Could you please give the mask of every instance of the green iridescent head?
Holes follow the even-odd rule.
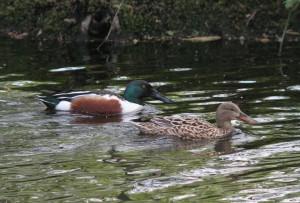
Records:
[[[142,80],[137,80],[130,82],[125,90],[124,94],[124,98],[128,101],[134,103],[142,105],[144,105],[143,98],[148,97],[150,97],[154,99],[159,100],[165,103],[172,103],[172,101],[156,90],[147,82]]]

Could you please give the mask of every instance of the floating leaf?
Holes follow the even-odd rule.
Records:
[[[300,32],[298,32],[291,30],[287,30],[286,33],[290,35],[300,35]]]
[[[222,38],[219,36],[202,36],[204,37],[198,37],[186,38],[182,38],[180,39],[184,41],[199,42],[206,42],[219,40]]]
[[[271,40],[268,38],[256,38],[256,42],[257,41],[264,43],[267,43]]]

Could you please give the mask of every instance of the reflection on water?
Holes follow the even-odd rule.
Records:
[[[64,68],[60,68],[48,70],[51,72],[58,72],[73,71],[85,69],[85,67],[62,67]]]
[[[216,42],[204,44],[200,43],[148,43],[125,47],[108,46],[99,54],[95,49],[98,44],[74,44],[58,46],[54,43],[42,43],[38,45],[28,42],[18,42],[2,39],[0,58],[0,151],[1,201],[14,202],[99,202],[103,201],[114,202],[131,200],[138,202],[146,200],[194,202],[257,202],[262,201],[299,202],[300,127],[299,104],[299,46],[291,44],[295,49],[287,49],[282,58],[277,57],[277,44],[247,44],[243,46],[234,43]],[[128,82],[135,79],[145,79],[175,102],[169,106],[157,101],[148,101],[142,113],[120,117],[99,117],[63,112],[46,112],[43,105],[36,100],[36,96],[42,89],[107,89],[121,94]],[[137,118],[142,114],[158,114],[201,117],[213,123],[217,106],[224,101],[232,101],[238,104],[244,112],[259,121],[261,125],[251,126],[238,122],[233,122],[238,131],[234,136],[218,140],[196,140],[184,141],[173,137],[139,135],[138,129],[126,121]]]

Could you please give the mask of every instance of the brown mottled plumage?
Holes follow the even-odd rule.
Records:
[[[169,116],[153,116],[150,121],[146,122],[133,122],[140,130],[144,134],[161,135],[165,135],[176,136],[183,139],[202,139],[217,138],[225,136],[233,132],[234,130],[230,120],[240,120],[249,124],[257,124],[258,122],[254,120],[250,117],[243,113],[237,105],[231,102],[227,102],[220,105],[217,110],[216,115],[217,126],[212,125],[212,124],[205,120],[200,118],[187,118],[189,117],[180,118]]]

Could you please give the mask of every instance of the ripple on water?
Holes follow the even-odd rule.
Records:
[[[81,168],[73,168],[75,169],[63,170],[53,170],[46,173],[49,174],[57,174],[55,175],[60,174],[68,173],[76,171],[81,170]]]
[[[128,175],[139,174],[153,173],[154,172],[160,171],[160,169],[148,169],[144,170],[141,170],[129,172],[127,172]]]
[[[65,67],[54,69],[48,70],[51,72],[60,72],[73,71],[85,69],[87,67],[80,66],[82,67]]]
[[[232,165],[239,166],[246,166],[258,164],[263,158],[274,156],[275,154],[291,152],[300,152],[300,140],[296,140],[298,141],[285,142],[266,145],[258,149],[251,149],[238,152],[234,154],[224,155],[220,157],[228,162],[229,163],[224,165],[228,166],[228,167]]]
[[[254,119],[256,120],[260,123],[269,123],[274,121],[278,119],[275,117],[258,117]],[[259,126],[257,127],[261,127],[263,126]]]
[[[217,168],[207,167],[209,164],[205,167],[197,169],[183,171],[178,173],[178,176],[172,176],[137,180],[130,193],[152,192],[152,191],[165,188],[172,186],[190,184],[195,182],[202,181],[207,178],[211,178],[214,176],[223,176],[235,174],[239,174],[244,171],[260,171],[264,170],[264,165],[259,164],[263,159],[273,157],[277,154],[292,152],[300,152],[300,141],[294,141],[290,142],[278,143],[264,146],[259,149],[245,150],[233,154],[223,155],[219,157],[223,160],[223,164],[218,166]],[[257,184],[268,184],[270,188],[258,189],[243,189],[239,191],[239,197],[233,196],[222,199],[224,200],[231,201],[266,200],[270,200],[285,196],[286,195],[299,192],[300,188],[299,186],[273,187],[269,184],[284,183],[282,184],[297,182],[300,176],[299,169],[294,169],[295,174],[278,171],[274,171],[260,178],[252,178],[237,180],[237,182],[254,182]],[[178,196],[179,199],[186,196]],[[214,164],[210,165],[214,167]],[[176,196],[173,200],[176,200]],[[277,163],[272,163],[273,165]]]
[[[276,100],[286,100],[291,98],[287,96],[269,96],[263,99],[266,100],[271,100],[269,101]]]
[[[253,88],[240,88],[236,90],[238,92],[242,92],[246,91],[253,90]]]
[[[208,92],[206,91],[180,91],[182,92],[178,92],[177,95],[184,96],[194,95],[199,94],[203,94]]]
[[[112,80],[130,80],[131,78],[127,76],[119,76],[117,77],[116,77]]]
[[[20,80],[16,81],[6,81],[4,86],[6,86],[7,84],[8,87],[13,86],[25,88],[26,87],[32,87],[40,85],[49,84],[49,85],[52,84],[57,84],[59,83],[49,81],[47,82],[48,81],[42,82],[38,81],[24,80]],[[3,92],[7,92],[9,91],[5,91]]]
[[[210,98],[208,97],[181,97],[183,98],[178,98],[174,99],[174,101],[179,102],[193,101],[197,101],[206,100]],[[191,103],[190,105],[196,105],[195,103]]]
[[[242,171],[247,170],[253,169],[253,167],[232,167],[220,169],[210,168],[206,167],[208,168],[196,169],[191,171],[187,171],[181,172],[182,175],[190,177],[199,178],[212,177],[210,176],[222,175],[231,174]]]
[[[287,198],[281,201],[283,203],[296,203],[300,202],[300,197],[295,197],[293,198]]]
[[[195,194],[186,194],[184,195],[176,196],[171,199],[175,202],[178,201],[192,197],[198,196]]]
[[[237,94],[235,93],[229,93],[225,94],[219,94],[213,95],[213,97],[218,98],[225,98],[229,97],[234,96]]]
[[[119,201],[119,199],[115,197],[107,197],[102,199],[100,198],[90,198],[89,197],[88,202],[96,202],[94,203],[103,202],[114,202]]]
[[[146,192],[150,192],[161,189],[177,185],[183,185],[190,184],[195,182],[202,181],[203,180],[196,177],[180,176],[168,176],[170,177],[165,177],[153,178],[145,180],[138,181],[138,179],[133,185],[133,189],[128,192],[129,194],[142,193]]]
[[[155,87],[165,86],[166,85],[171,83],[168,82],[164,82],[160,81],[162,82],[156,81],[158,82],[150,82],[151,85]]]
[[[292,186],[278,187],[268,188],[250,189],[242,190],[238,192],[239,197],[235,197],[223,198],[222,200],[232,201],[236,202],[237,200],[238,202],[245,201],[255,201],[253,202],[262,201],[269,201],[280,198],[295,193],[299,193],[300,191],[300,186],[298,185],[294,185]]]
[[[25,86],[26,85],[27,86],[35,82],[27,80],[25,81],[20,81],[12,82],[11,84],[14,86]]]
[[[290,86],[286,88],[289,90],[296,91],[300,91],[300,85],[294,85],[296,86]]]
[[[171,72],[176,72],[189,71],[193,69],[191,68],[181,68],[180,67],[176,68],[170,69]]]
[[[213,82],[213,84],[235,84],[233,83],[242,84],[252,84],[257,82],[254,80],[230,80],[232,81],[227,81]]]

